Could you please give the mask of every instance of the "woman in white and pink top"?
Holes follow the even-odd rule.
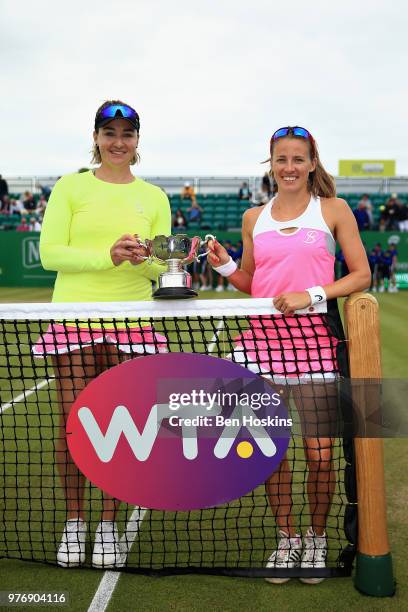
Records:
[[[331,422],[327,416],[337,412],[336,390],[333,383],[339,374],[340,361],[345,349],[336,298],[366,289],[370,284],[370,270],[353,213],[345,201],[337,198],[334,180],[322,166],[315,141],[307,129],[297,126],[281,128],[274,133],[270,142],[270,174],[275,184],[276,196],[263,206],[250,209],[244,213],[242,230],[244,249],[240,270],[217,240],[210,244],[211,253],[207,256],[212,266],[239,290],[257,297],[274,297],[274,307],[283,314],[251,321],[251,328],[238,338],[231,358],[262,375],[270,377],[275,384],[293,385],[285,388],[287,397],[292,392],[303,427],[305,452],[308,465],[308,480],[307,489],[312,523],[303,540],[297,533],[292,514],[292,474],[287,458],[265,484],[279,531],[279,547],[268,560],[268,567],[317,569],[324,568],[327,553],[326,522],[336,484],[332,463],[334,441],[329,432],[320,434],[306,433],[314,418],[306,418],[306,412],[323,422]],[[343,251],[349,272],[347,276],[335,282],[334,269],[336,240]],[[322,301],[327,301],[328,315],[291,316],[297,310],[312,306]],[[321,582],[321,577],[300,579],[311,584]],[[286,577],[267,579],[278,584],[290,579]]]

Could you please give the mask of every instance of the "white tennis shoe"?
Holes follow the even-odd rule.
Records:
[[[299,567],[301,561],[302,547],[302,541],[299,535],[293,538],[289,538],[287,533],[283,531],[279,531],[280,540],[279,538],[278,549],[273,552],[269,558],[266,566],[267,568],[284,569],[289,569]],[[274,584],[283,584],[289,581],[291,577],[266,577],[265,580]]]
[[[325,533],[321,536],[316,535],[311,526],[307,531],[304,538],[304,545],[301,563],[301,568],[310,569],[320,569],[326,567],[327,549],[327,538]],[[319,584],[325,579],[321,577],[317,578],[302,578],[301,576],[300,581],[307,584]]]
[[[81,518],[75,518],[67,521],[64,528],[62,539],[57,552],[57,561],[58,565],[68,568],[77,567],[85,562],[86,548],[86,536],[87,534],[86,525]]]
[[[123,567],[124,563],[117,525],[112,521],[101,521],[98,525],[95,534],[95,538],[92,559],[92,565],[97,568],[101,568],[105,569]]]

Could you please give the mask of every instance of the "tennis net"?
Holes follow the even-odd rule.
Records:
[[[261,484],[244,496],[215,507],[183,511],[159,510],[118,502],[116,516],[121,548],[121,571],[169,573],[198,572],[258,576],[350,576],[356,545],[356,498],[352,441],[337,434],[342,408],[336,390],[342,375],[347,375],[345,343],[336,306],[332,304],[284,318],[276,312],[269,298],[125,303],[71,304],[1,304],[0,310],[0,557],[55,563],[67,516],[67,491],[64,473],[68,453],[62,451],[66,432],[60,426],[64,405],[74,400],[90,380],[124,360],[160,353],[196,353],[232,361],[262,377],[287,397],[287,407],[293,421],[286,462],[273,484]],[[266,566],[267,559],[278,546],[281,524],[274,516],[291,515],[295,531],[306,541],[308,530],[319,514],[327,536],[328,557],[325,568]],[[103,509],[103,493],[88,481],[79,496],[83,497],[88,542],[92,542]],[[325,422],[327,404],[335,415]],[[311,419],[305,417],[301,405],[307,404]],[[91,566],[90,548],[83,566]],[[312,441],[306,454],[305,437]]]

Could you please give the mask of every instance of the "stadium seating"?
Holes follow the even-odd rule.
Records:
[[[188,229],[198,229],[196,228],[226,230],[240,228],[242,224],[242,216],[246,209],[252,206],[251,202],[238,200],[237,193],[200,193],[196,195],[198,204],[203,208],[201,223],[188,223]],[[370,193],[369,197],[373,205],[373,212],[374,222],[378,223],[382,207],[391,196],[391,193]],[[180,194],[171,194],[169,198],[173,215],[179,207],[188,218],[187,210],[191,204],[190,200],[180,198]],[[20,223],[20,218],[17,214],[12,216],[0,215],[0,229],[13,229]],[[338,197],[344,198],[353,210],[357,205],[363,193],[338,193]],[[401,201],[408,204],[408,193],[399,193],[398,196]],[[10,198],[19,199],[21,194],[10,194]],[[34,193],[34,198],[37,202],[40,196]]]
[[[16,228],[21,222],[21,216],[17,214],[18,215],[0,215],[0,230],[9,230],[16,229]]]
[[[203,208],[202,220],[200,225],[204,228],[224,229],[237,228],[241,226],[243,212],[249,207],[250,203],[241,203],[238,199],[236,194],[221,194],[212,193],[208,194],[197,194],[197,203]],[[173,215],[179,207],[185,214],[190,205],[190,200],[181,200],[179,194],[169,196]],[[199,226],[190,222],[187,228],[193,229]]]
[[[242,216],[246,209],[251,206],[251,202],[238,201],[237,194],[225,193],[209,193],[207,194],[197,194],[197,201],[203,210],[201,226],[205,228],[210,228],[228,230],[232,228],[239,228],[242,224]],[[380,207],[385,205],[386,201],[391,197],[391,193],[375,193],[373,194],[368,194],[373,205],[373,210],[374,222],[378,222],[381,212]],[[173,214],[178,207],[185,213],[190,204],[190,200],[181,200],[179,194],[169,196]],[[344,198],[348,203],[352,209],[356,208],[363,193],[339,193],[338,197]],[[408,194],[399,194],[398,196],[401,201],[408,203]],[[191,223],[188,228],[192,228]]]

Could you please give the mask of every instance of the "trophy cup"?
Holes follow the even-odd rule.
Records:
[[[148,256],[146,259],[151,262],[156,261],[167,264],[167,271],[160,274],[158,281],[158,287],[153,294],[153,298],[160,299],[181,299],[195,297],[199,294],[192,288],[192,279],[190,274],[184,270],[183,266],[188,264],[206,255],[208,251],[199,255],[198,252],[201,246],[205,245],[211,239],[215,237],[211,235],[206,235],[204,240],[197,236],[191,238],[184,234],[179,234],[170,236],[158,235],[152,240],[147,240],[143,243],[147,250]]]

